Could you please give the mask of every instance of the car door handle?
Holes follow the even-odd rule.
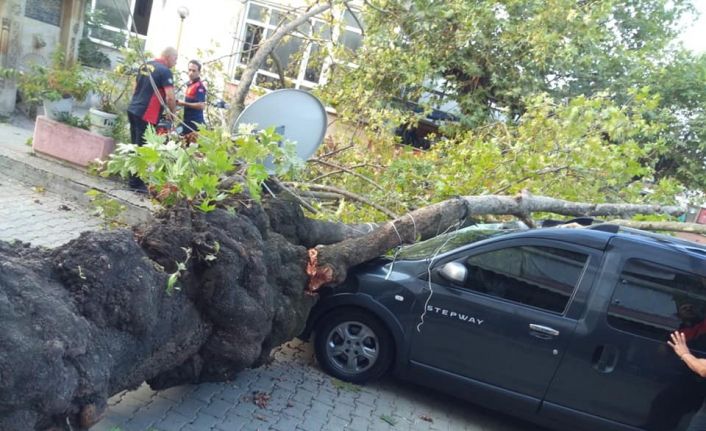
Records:
[[[542,338],[546,338],[555,337],[559,336],[560,332],[553,328],[537,324],[530,323],[529,326],[530,331],[537,334],[541,334],[547,337],[539,337]]]

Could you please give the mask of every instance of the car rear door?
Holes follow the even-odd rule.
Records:
[[[416,299],[423,307],[417,325],[411,332],[411,365],[423,371],[435,370],[465,383],[465,389],[474,393],[487,389],[488,394],[475,398],[490,405],[489,400],[515,400],[512,408],[535,412],[557,367],[577,320],[566,313],[577,286],[591,283],[599,254],[596,250],[559,241],[523,238],[496,242],[448,257],[431,268],[428,282],[428,288]],[[460,262],[469,270],[466,283],[457,284],[446,281],[437,274],[439,268],[447,262]]]
[[[706,280],[703,276],[704,261],[674,250],[635,244],[615,237],[599,277],[600,285],[594,285],[586,316],[580,320],[568,350],[547,393],[540,413],[551,420],[576,429],[643,429],[664,431],[684,428],[688,422],[688,416],[701,406],[704,399],[704,381],[688,370],[666,343],[670,332],[680,327],[690,333],[690,346],[698,357],[706,357],[706,322]],[[583,418],[585,427],[576,427],[578,418]],[[691,315],[685,314],[689,307]]]

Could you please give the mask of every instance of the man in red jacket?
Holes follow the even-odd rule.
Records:
[[[139,146],[145,145],[144,135],[148,125],[156,126],[163,112],[165,104],[171,114],[175,113],[176,103],[173,85],[173,76],[170,69],[175,66],[177,59],[177,50],[172,47],[166,47],[160,57],[142,65],[138,72],[135,90],[128,108],[128,118],[130,126],[131,138],[132,143]],[[145,184],[141,179],[132,175],[129,180],[130,189],[140,192],[146,192]]]

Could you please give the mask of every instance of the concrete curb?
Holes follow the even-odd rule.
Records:
[[[89,199],[85,194],[88,190],[95,189],[126,206],[126,210],[121,216],[121,221],[130,225],[142,223],[149,220],[156,208],[149,199],[128,190],[126,184],[96,176],[87,173],[81,169],[54,159],[34,153],[30,147],[26,145],[27,140],[33,136],[31,131],[3,123],[0,126],[0,168],[8,176],[27,185],[42,187],[46,190],[61,196],[85,207],[89,206]]]

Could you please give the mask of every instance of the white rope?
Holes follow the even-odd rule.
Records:
[[[428,285],[429,293],[424,303],[423,307],[423,311],[420,317],[420,322],[417,324],[416,329],[417,332],[421,332],[421,327],[423,326],[427,310],[427,307],[434,293],[431,278],[431,268],[434,262],[434,260],[438,255],[451,238],[454,235],[448,235],[445,241],[437,248],[432,256],[429,261],[427,269]],[[455,227],[457,232],[462,225],[461,220],[454,225],[449,226],[442,234],[448,233],[451,229]]]
[[[384,279],[387,280],[388,280],[390,275],[393,270],[395,264],[399,253],[401,249],[400,247],[397,247],[395,253],[393,257],[393,261],[391,263],[386,275]]]
[[[392,227],[397,235],[399,240],[399,243],[400,245],[404,243],[403,242],[402,238],[399,233],[395,225],[394,221],[393,221],[390,223]]]

